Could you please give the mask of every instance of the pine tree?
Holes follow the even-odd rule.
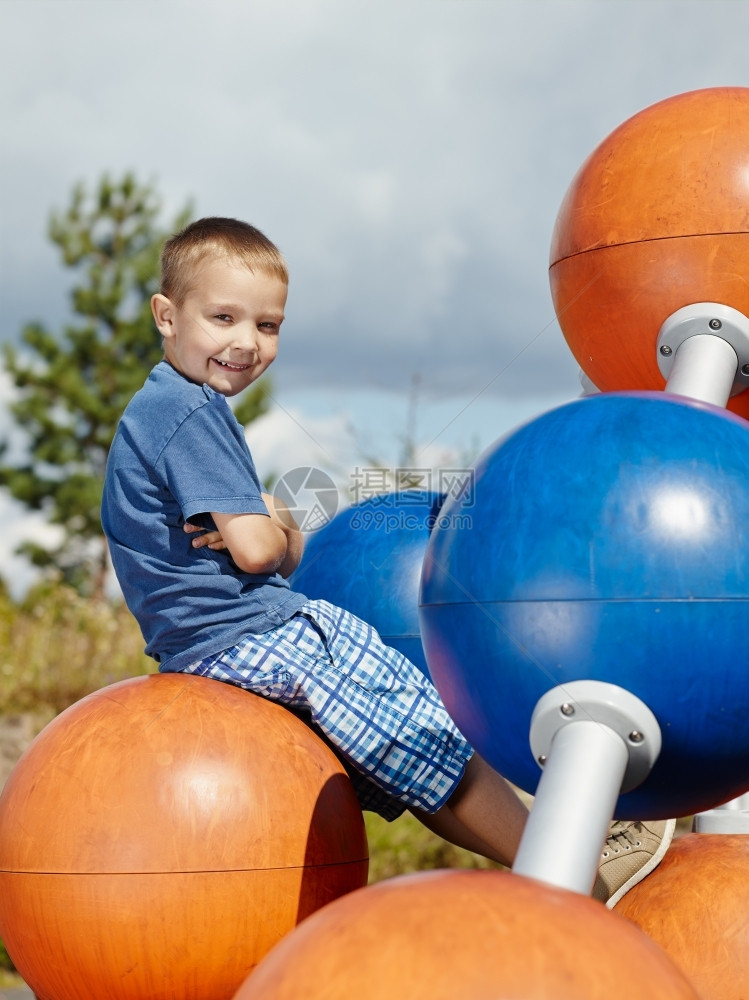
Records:
[[[62,532],[62,542],[51,549],[29,540],[19,548],[36,566],[85,593],[101,597],[105,588],[108,560],[99,514],[103,478],[109,450],[121,412],[163,353],[150,311],[150,297],[158,290],[159,254],[163,239],[186,224],[191,213],[188,205],[166,230],[159,223],[163,203],[152,186],[140,184],[131,173],[117,181],[105,175],[92,192],[82,183],[75,187],[68,210],[51,214],[48,236],[60,249],[65,267],[71,268],[78,279],[71,292],[72,311],[78,321],[55,334],[37,322],[26,325],[21,334],[23,349],[4,346],[5,365],[18,391],[10,410],[28,442],[25,457],[18,464],[7,463],[7,445],[0,446],[0,484],[31,510],[42,511]],[[244,424],[266,410],[269,389],[264,384],[248,391],[241,402],[241,419]]]

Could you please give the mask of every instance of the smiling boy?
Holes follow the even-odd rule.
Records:
[[[346,765],[361,804],[391,820],[409,808],[424,824],[451,842],[511,866],[528,812],[511,787],[476,754],[455,727],[430,681],[400,653],[384,645],[370,625],[325,601],[311,601],[291,590],[286,580],[302,558],[302,536],[290,518],[262,489],[242,431],[226,401],[254,382],[276,358],[289,277],[278,249],[253,226],[229,218],[200,219],[167,241],[162,256],[162,290],[151,300],[155,321],[163,339],[164,356],[124,412],[110,451],[102,505],[102,521],[120,585],[160,671],[189,673],[231,683],[281,703],[302,715],[333,747]],[[653,850],[643,849],[628,883],[638,881],[664,848],[658,835]]]
[[[153,297],[152,308],[157,327],[162,336],[166,363],[193,383],[206,386],[224,397],[233,397],[254,382],[276,358],[287,293],[285,269],[278,263],[274,270],[252,270],[229,259],[205,260],[196,270],[191,287],[181,288],[175,279],[176,291],[171,291],[171,298],[161,292]],[[241,513],[214,511],[214,521],[238,568],[249,574],[265,574],[277,571],[285,578],[295,569],[301,554],[301,537],[297,531],[291,534],[272,516],[278,505],[268,505],[268,498],[262,495],[271,517],[257,517],[257,510]],[[169,265],[167,260],[162,287],[170,289]]]

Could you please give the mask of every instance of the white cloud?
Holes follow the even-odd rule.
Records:
[[[16,550],[22,542],[32,540],[38,544],[52,547],[61,541],[60,529],[48,524],[42,513],[30,513],[19,503],[15,501],[4,491],[0,491],[0,521],[3,525],[3,532],[0,538],[0,577],[8,586],[12,595],[16,598],[20,598],[38,577],[38,571],[34,569],[25,557],[16,554]]]
[[[348,415],[337,412],[321,418],[311,417],[294,408],[287,408],[276,405],[271,411],[251,423],[246,430],[246,437],[259,474],[264,481],[271,483],[291,470],[303,466],[314,466],[327,472],[338,481],[345,480],[351,448],[347,429]]]

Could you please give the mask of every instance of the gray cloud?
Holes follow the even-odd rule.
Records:
[[[1,6],[2,114],[10,138],[3,156],[0,198],[2,339],[12,339],[27,318],[59,323],[65,311],[65,275],[44,236],[49,209],[66,205],[73,182],[131,169],[158,185],[171,215],[190,197],[199,214],[231,214],[251,219],[280,244],[292,267],[292,293],[278,378],[286,386],[406,388],[417,371],[427,393],[530,395],[564,380],[576,392],[576,371],[554,321],[546,273],[550,233],[563,193],[581,161],[618,123],[654,101],[702,86],[749,84],[746,52],[749,6],[742,0],[362,0],[280,0],[272,4],[65,0],[5,0]]]

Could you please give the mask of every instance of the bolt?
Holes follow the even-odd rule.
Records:
[[[539,765],[542,767],[544,766],[547,760],[547,756],[545,755],[540,755],[537,759]]]
[[[629,734],[629,738],[630,742],[637,744],[644,742],[644,735],[640,732],[635,730]]]
[[[672,348],[668,345],[665,344],[660,347],[660,353],[665,357],[669,357],[672,353]]]
[[[574,715],[575,711],[574,705],[569,703],[565,703],[560,706],[560,710],[562,714],[568,717]]]
[[[749,375],[749,363],[742,365],[741,371],[743,375]]]
[[[714,318],[709,321],[709,325],[710,329],[716,331],[721,329],[722,325],[721,320]]]

